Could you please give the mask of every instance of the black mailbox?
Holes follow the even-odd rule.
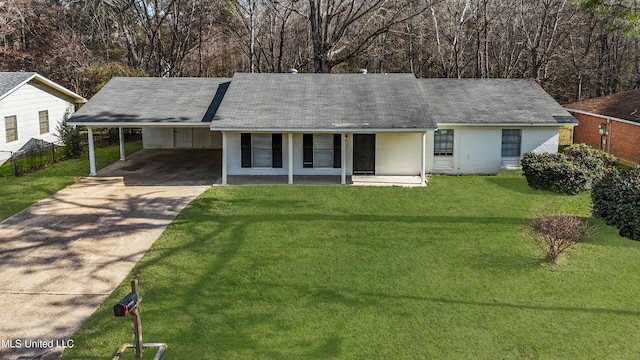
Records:
[[[113,310],[115,317],[123,317],[129,313],[129,312],[137,307],[138,303],[138,295],[134,292],[132,292],[127,295],[114,306]]]

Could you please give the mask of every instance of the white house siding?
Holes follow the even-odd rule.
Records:
[[[555,153],[558,151],[559,143],[559,127],[538,127],[536,128],[528,128],[523,131],[522,136],[522,153],[530,152],[541,153],[546,152],[551,153]]]
[[[501,167],[501,152],[502,128],[472,127],[451,127],[454,131],[454,141],[453,164],[451,170],[445,173],[460,174],[472,174],[477,173],[481,174],[498,173]]]
[[[223,149],[223,154],[226,150],[226,154],[222,155],[227,157],[227,175],[288,175],[288,140],[286,132],[283,134],[282,141],[282,168],[243,168],[241,165],[241,132],[229,132],[225,134],[227,143],[225,149]]]
[[[146,128],[146,127],[142,129],[143,148],[150,149],[162,149],[173,148],[173,128]]]
[[[377,133],[376,138],[376,175],[396,175],[400,176],[409,175],[419,175],[422,167],[422,158],[421,154],[422,148],[422,133]],[[431,146],[431,155],[433,148]]]
[[[296,175],[341,175],[341,168],[303,168],[303,133],[293,133],[293,163],[294,161],[293,172]],[[346,158],[347,174],[351,174],[351,162],[352,156],[350,155],[352,151],[352,136],[349,134],[345,145],[347,157]],[[284,158],[285,151],[288,143],[288,134],[284,133],[283,136],[283,167],[287,166],[288,162],[288,159]]]
[[[227,141],[226,152],[228,166],[227,171],[228,175],[287,175],[289,166],[288,147],[288,139],[289,133],[282,133],[282,168],[243,168],[241,165],[241,153],[240,132],[228,132],[226,137]],[[341,168],[307,168],[303,167],[303,133],[293,133],[293,173],[296,175],[334,175],[339,176],[341,173]],[[346,168],[347,174],[351,174],[352,162],[352,137],[349,133],[346,143]]]
[[[433,156],[433,143],[427,146],[428,156],[434,157],[434,162],[431,168],[434,173],[457,174],[489,174],[498,173],[503,167],[503,163],[509,163],[513,161],[517,163],[518,159],[502,158],[501,154],[502,134],[502,129],[511,128],[522,130],[521,154],[532,151],[557,153],[558,145],[558,127],[463,127],[443,126],[442,129],[454,129],[454,152],[452,157]],[[445,160],[451,161],[451,166],[446,169]]]
[[[421,133],[376,133],[376,175],[418,175],[421,170]],[[241,167],[240,133],[234,132],[226,133],[227,143],[226,150],[228,175],[288,175],[288,133],[283,133],[283,149],[282,160],[283,164],[282,168],[245,168]],[[293,175],[333,175],[340,176],[342,168],[303,168],[303,133],[293,133]],[[353,134],[348,132],[344,150],[346,158],[345,170],[347,175],[352,175],[353,143]]]
[[[143,147],[147,149],[161,149],[184,148],[206,148],[221,149],[221,132],[211,132],[208,127],[188,128],[180,128],[180,131],[186,131],[190,133],[187,139],[190,139],[187,144],[180,145],[176,143],[175,135],[176,128],[170,127],[146,127],[142,129],[143,143]]]
[[[496,174],[503,168],[503,159],[501,155],[502,133],[503,127],[456,127],[448,126],[441,129],[454,129],[454,151],[452,156],[433,156],[433,130],[427,133],[425,145],[425,162],[427,172],[450,174]],[[421,170],[421,148],[422,133],[376,133],[376,175],[418,175]],[[240,132],[227,132],[227,175],[288,175],[288,133],[283,133],[282,168],[241,168]],[[558,144],[558,127],[526,127],[522,129],[521,154],[531,151],[538,152],[557,152]],[[303,149],[302,133],[293,133],[293,175],[340,175],[341,168],[304,168],[302,159]],[[353,142],[353,134],[348,132],[346,144],[346,175],[352,175]]]
[[[58,125],[63,119],[66,114],[71,114],[74,109],[73,100],[68,96],[61,94],[54,94],[53,90],[46,88],[41,89],[29,83],[22,86],[12,93],[0,100],[0,150],[11,151],[15,151],[21,148],[26,142],[32,138],[50,140],[56,140],[57,133],[56,129]],[[17,119],[18,140],[7,144],[6,137],[5,117],[15,115]],[[49,124],[49,133],[44,134],[40,134],[39,111],[48,110]]]

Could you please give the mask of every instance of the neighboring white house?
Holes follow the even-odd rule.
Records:
[[[65,116],[71,115],[79,104],[86,102],[83,97],[57,84],[34,72],[0,72],[0,161],[9,158],[12,153],[21,150],[33,139],[43,140],[49,142],[57,142],[56,128]]]
[[[532,80],[510,79],[417,79],[410,74],[252,74],[236,73],[232,79],[207,78],[176,78],[172,79],[114,78],[84,107],[70,119],[69,123],[93,127],[142,127],[144,148],[213,148],[222,150],[222,183],[226,183],[228,175],[286,175],[292,184],[296,175],[339,175],[345,184],[347,177],[355,174],[396,175],[419,175],[424,183],[424,173],[465,174],[469,173],[494,174],[502,169],[519,166],[520,157],[527,151],[557,152],[559,126],[576,125],[576,120]]]

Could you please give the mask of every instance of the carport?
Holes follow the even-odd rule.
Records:
[[[100,170],[96,176],[102,178],[121,178],[125,186],[210,186],[221,179],[221,150],[217,149],[142,149],[122,160],[112,164]]]
[[[171,161],[171,157],[179,152],[170,151],[181,149],[180,154],[184,154],[186,149],[221,150],[221,134],[210,131],[210,124],[230,83],[229,78],[113,78],[78,111],[67,121],[70,125],[87,127],[90,168],[90,176],[96,176],[95,154],[93,130],[99,128],[117,128],[119,133],[120,157],[122,161],[126,159],[123,128],[141,128],[143,133],[143,150],[163,150],[163,156],[148,157],[161,161]],[[202,161],[215,167],[215,151],[211,151],[212,157],[211,162]]]

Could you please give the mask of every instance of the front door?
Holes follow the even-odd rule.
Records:
[[[375,174],[375,134],[353,134],[353,174]]]
[[[174,128],[174,144],[175,148],[192,148],[193,137],[192,128]]]

